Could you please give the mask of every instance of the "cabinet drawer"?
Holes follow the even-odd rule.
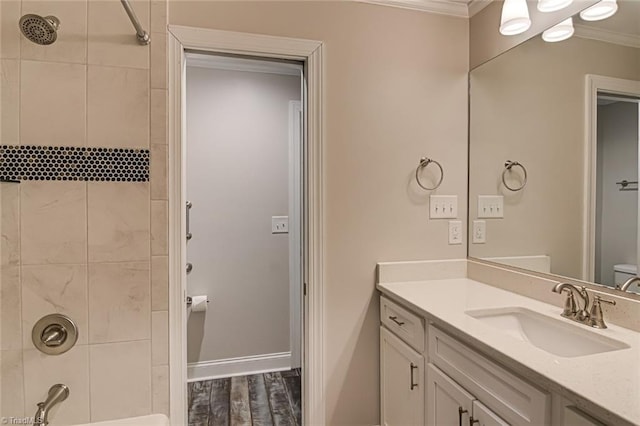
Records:
[[[386,298],[381,296],[380,299],[380,308],[381,322],[398,336],[415,349],[421,353],[424,351],[425,335],[424,320],[397,304]]]
[[[464,388],[489,407],[497,414],[511,425],[533,425],[537,426],[550,424],[550,395],[544,392],[509,372],[450,336],[433,326],[429,326],[429,340],[428,344],[430,361],[436,365]]]

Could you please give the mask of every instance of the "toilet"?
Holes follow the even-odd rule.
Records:
[[[618,264],[614,266],[614,284],[617,286],[621,285],[627,280],[632,277],[637,276],[637,265],[627,264]],[[640,292],[640,287],[638,283],[634,283],[629,287],[628,291],[636,292]]]

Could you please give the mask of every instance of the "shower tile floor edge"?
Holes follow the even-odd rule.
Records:
[[[263,426],[301,426],[301,380],[300,369],[293,370],[250,375],[193,382],[188,384],[188,418],[189,426],[233,426],[240,425]]]

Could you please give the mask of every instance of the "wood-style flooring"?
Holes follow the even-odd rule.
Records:
[[[188,416],[189,426],[233,426],[244,425],[267,426],[301,426],[301,378],[299,368],[289,371],[275,372],[194,382],[189,383],[188,392],[188,403],[189,409]]]

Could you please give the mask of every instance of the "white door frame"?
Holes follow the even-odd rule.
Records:
[[[583,232],[582,279],[594,283],[595,275],[596,218],[597,147],[597,105],[598,91],[624,95],[640,96],[640,81],[628,80],[596,75],[586,75],[585,106],[585,156],[584,179],[585,184],[583,210]],[[640,257],[640,246],[638,253]]]
[[[325,424],[324,335],[324,246],[323,139],[322,42],[315,41],[170,25],[168,38],[169,64],[169,276],[170,413],[172,425],[187,425],[186,288],[186,226],[185,207],[186,203],[185,88],[186,61],[185,50],[190,50],[295,60],[304,62],[306,87],[303,128],[305,137],[303,163],[304,177],[303,192],[304,278],[307,290],[303,308],[304,349],[302,387],[304,424]]]

